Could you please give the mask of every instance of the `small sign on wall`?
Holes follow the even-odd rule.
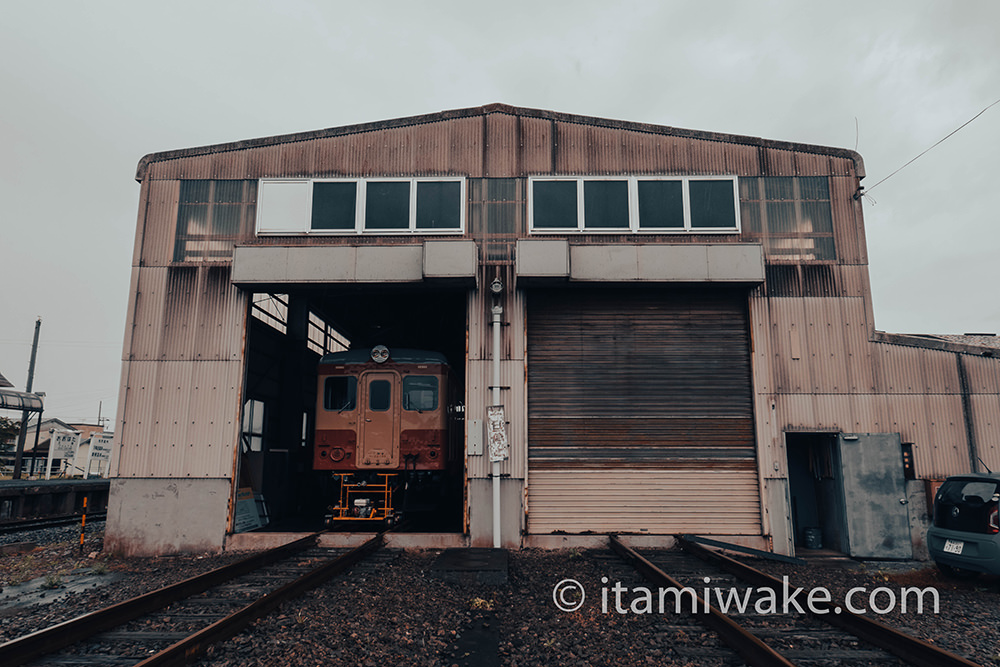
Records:
[[[509,447],[506,434],[504,410],[502,405],[487,407],[487,439],[489,450],[490,462],[498,462],[503,461],[509,458]]]

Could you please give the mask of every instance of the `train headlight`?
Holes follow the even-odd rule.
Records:
[[[377,345],[372,350],[370,355],[372,360],[377,363],[384,363],[389,359],[390,353],[388,348],[383,345]]]

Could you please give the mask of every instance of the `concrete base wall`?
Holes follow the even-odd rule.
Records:
[[[469,496],[470,542],[472,547],[493,547],[493,512],[492,479],[472,479],[468,481]],[[524,493],[523,479],[502,478],[501,483],[501,547],[515,549],[520,548],[524,517],[523,497]]]
[[[113,553],[129,556],[147,556],[180,553],[218,552],[222,550],[226,533],[231,484],[230,479],[189,479],[138,478],[111,480],[104,548]]]

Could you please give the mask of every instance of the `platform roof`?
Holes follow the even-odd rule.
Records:
[[[26,392],[21,392],[6,388],[0,388],[0,409],[24,411],[39,412],[43,411],[43,402],[41,397],[35,394]]]

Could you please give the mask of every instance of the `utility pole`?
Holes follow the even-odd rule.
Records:
[[[13,475],[13,479],[20,479],[22,468],[22,461],[29,416],[29,411],[25,409],[22,413],[22,417],[19,436],[16,451]],[[26,393],[31,393],[33,386],[33,380],[37,351],[40,328],[42,320],[40,316],[36,319],[32,348],[30,358],[26,388]],[[40,427],[41,417],[41,413],[40,411],[38,417]]]

